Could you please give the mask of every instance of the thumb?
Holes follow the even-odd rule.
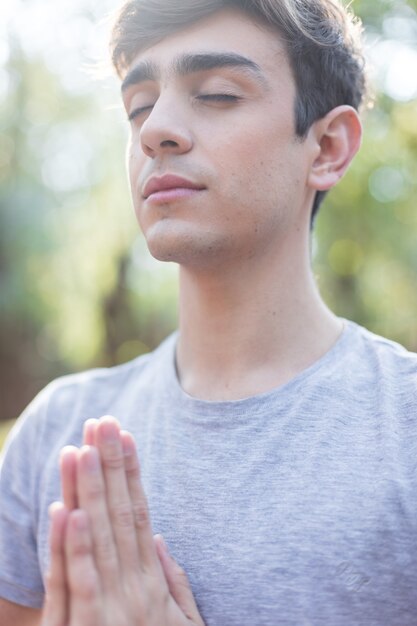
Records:
[[[204,624],[198,610],[187,576],[185,572],[169,553],[167,546],[161,534],[159,534],[154,536],[157,552],[166,578],[170,593],[186,617],[187,617],[197,626],[204,626]]]

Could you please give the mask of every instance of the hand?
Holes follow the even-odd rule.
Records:
[[[105,417],[98,421],[89,420],[86,425],[84,439],[86,445],[79,449],[72,447],[64,449],[61,458],[61,476],[64,504],[56,503],[51,507],[51,522],[50,541],[51,563],[46,586],[46,599],[42,626],[205,626],[196,605],[185,573],[170,556],[160,535],[153,538],[145,494],[140,483],[140,473],[134,440],[129,433],[122,431],[114,418]]]

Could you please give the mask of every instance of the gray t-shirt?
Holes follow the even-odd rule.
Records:
[[[174,370],[176,335],[169,337],[155,352],[118,367],[91,371],[59,379],[42,391],[25,412],[7,443],[0,478],[0,596],[25,605],[41,607],[43,599],[43,578],[47,564],[48,504],[59,497],[58,454],[65,444],[80,444],[85,419],[112,413],[136,438],[155,533],[162,532],[174,557],[187,571],[203,619],[207,626],[408,626],[417,622],[417,355],[348,321],[338,342],[324,357],[283,386],[258,396],[232,402],[205,402],[190,397],[180,387]]]

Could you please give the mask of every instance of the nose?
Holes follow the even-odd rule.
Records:
[[[174,103],[172,99],[159,97],[141,128],[140,137],[143,152],[149,157],[154,158],[165,153],[180,154],[190,151],[193,145],[191,131],[185,120],[185,108],[178,103]]]

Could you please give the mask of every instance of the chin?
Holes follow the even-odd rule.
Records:
[[[181,252],[186,244],[186,236],[185,229],[180,229],[184,232],[177,232],[180,230],[172,224],[172,220],[165,219],[155,222],[150,226],[142,229],[149,251],[154,258],[161,261],[172,261],[176,262]]]
[[[197,254],[194,246],[190,246],[190,241],[181,241],[177,238],[174,240],[167,238],[154,239],[147,239],[147,243],[150,254],[156,259],[163,262],[172,262],[184,265],[191,263],[193,258],[197,256],[201,259],[204,253],[200,250]]]
[[[190,228],[185,224],[178,224],[169,226],[159,223],[143,233],[145,237],[149,251],[153,257],[160,261],[169,262],[174,262],[186,266],[204,268],[219,264],[224,255],[224,247],[213,234]]]

